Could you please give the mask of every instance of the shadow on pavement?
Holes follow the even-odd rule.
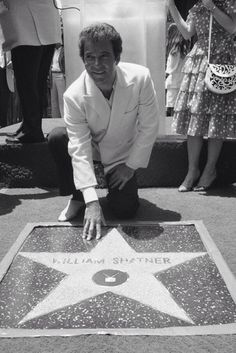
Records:
[[[0,191],[0,216],[2,215],[11,213],[17,206],[21,205],[21,200],[41,200],[58,196],[58,193],[53,190],[46,190],[46,192],[44,193],[35,193],[29,194],[31,193],[22,194],[8,195],[10,194],[2,193]]]
[[[214,196],[230,198],[235,198],[236,196],[236,185],[232,185],[225,187],[221,188],[219,187],[210,189],[204,192],[200,192],[198,193],[204,196]]]
[[[130,221],[163,221],[161,222],[168,221],[178,221],[181,219],[181,215],[178,213],[167,209],[167,210],[158,207],[153,203],[145,199],[141,198],[140,199],[140,206],[138,210],[137,214],[134,219],[130,219]],[[120,221],[112,215],[112,214],[108,207],[105,196],[104,197],[100,199],[106,221]]]
[[[140,205],[139,209],[135,218],[130,220],[131,221],[178,221],[182,218],[180,214],[171,210],[159,208],[153,203],[145,199],[140,198]],[[32,193],[12,194],[0,193],[0,215],[8,214],[12,212],[18,206],[22,204],[22,200],[41,200],[51,198],[58,196],[58,190],[53,190],[43,189],[47,192],[39,193]],[[106,221],[110,221],[120,221],[114,217],[108,207],[105,196],[100,199]],[[81,214],[75,219],[83,222],[83,214]]]

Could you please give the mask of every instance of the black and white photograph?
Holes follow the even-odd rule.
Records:
[[[236,0],[0,0],[0,352],[6,353],[234,353],[236,347]]]

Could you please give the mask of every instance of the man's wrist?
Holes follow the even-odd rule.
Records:
[[[97,204],[97,205],[101,204],[99,202],[99,200],[93,200],[95,201],[91,201],[87,203],[86,204],[86,208],[88,206]]]
[[[131,172],[135,172],[135,169],[131,167],[126,164],[126,166]]]
[[[87,187],[89,188],[85,188],[80,191],[83,193],[84,200],[86,204],[87,204],[94,201],[98,201],[98,197],[96,192],[95,187]]]
[[[127,168],[129,168],[130,171],[133,171],[134,174],[136,169],[128,163],[127,163],[125,164]]]

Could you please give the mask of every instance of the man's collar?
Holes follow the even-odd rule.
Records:
[[[117,85],[121,86],[122,87],[126,87],[130,86],[133,82],[130,78],[127,71],[122,68],[122,61],[120,66],[118,63],[116,73],[116,79]]]

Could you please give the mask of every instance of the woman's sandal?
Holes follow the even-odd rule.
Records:
[[[212,188],[213,187],[216,180],[217,174],[216,176],[216,172],[215,174],[208,184],[209,185],[198,185],[193,188],[193,191],[198,192],[203,192],[208,190]]]
[[[195,177],[191,185],[187,186],[183,184],[185,183],[183,182],[178,189],[179,192],[187,192],[191,191],[198,180],[200,175],[200,173],[199,171],[197,177]]]

